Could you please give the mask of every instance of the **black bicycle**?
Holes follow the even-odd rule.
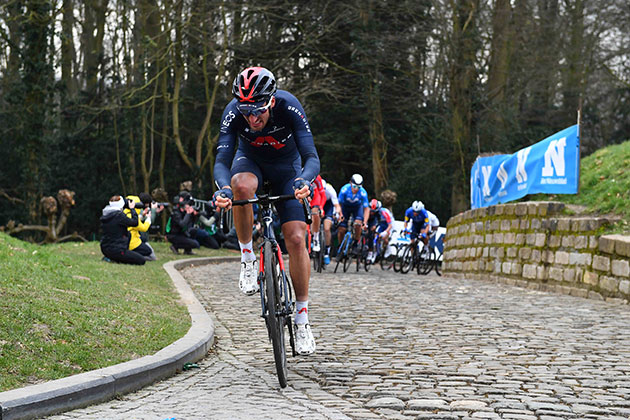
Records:
[[[259,204],[258,218],[263,228],[263,241],[260,246],[261,254],[258,279],[260,290],[261,307],[262,311],[261,315],[264,319],[268,331],[269,339],[272,344],[275,364],[279,382],[282,388],[287,387],[287,375],[285,326],[288,330],[289,341],[293,356],[296,356],[294,333],[291,318],[294,308],[293,292],[286,272],[281,249],[276,240],[273,228],[273,203],[295,199],[295,195],[286,195],[272,196],[267,192],[252,199],[232,201],[232,206],[241,206],[249,204]],[[302,202],[307,223],[311,224],[310,206]]]
[[[315,251],[311,249],[310,255],[313,260],[313,269],[317,272],[321,273],[324,266],[325,242],[324,233],[322,227],[324,226],[320,226],[320,230],[317,234],[318,236],[320,247],[320,251]]]

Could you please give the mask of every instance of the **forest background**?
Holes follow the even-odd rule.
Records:
[[[214,189],[211,171],[222,110],[231,98],[231,82],[239,70],[255,64],[274,71],[280,88],[291,91],[304,104],[322,163],[322,176],[339,189],[355,171],[363,174],[371,198],[390,188],[398,194],[393,213],[399,219],[412,200],[421,199],[445,224],[452,215],[469,208],[469,181],[471,164],[480,153],[513,153],[577,122],[577,108],[582,108],[581,152],[584,157],[601,147],[630,139],[630,6],[627,0],[311,0],[306,2],[274,0],[3,0],[0,13],[0,226],[11,220],[33,224],[44,222],[40,199],[65,188],[74,191],[76,203],[64,229],[92,238],[98,234],[100,213],[110,196],[163,188],[172,198],[183,180],[193,180],[195,197],[208,199]]]

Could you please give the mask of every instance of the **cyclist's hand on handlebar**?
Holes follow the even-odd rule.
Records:
[[[231,188],[225,187],[214,193],[213,198],[218,208],[223,209],[229,210],[232,206],[233,194]]]
[[[302,200],[308,197],[312,197],[313,192],[311,183],[301,178],[296,178],[293,183],[293,186],[296,199]]]

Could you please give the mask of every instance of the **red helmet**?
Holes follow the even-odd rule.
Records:
[[[381,202],[376,199],[372,199],[370,203],[370,209],[375,212],[380,210],[382,206]]]
[[[239,102],[252,103],[264,101],[268,102],[271,97],[276,91],[276,81],[272,72],[265,68],[261,67],[249,67],[238,74],[233,83],[232,92],[234,96]]]

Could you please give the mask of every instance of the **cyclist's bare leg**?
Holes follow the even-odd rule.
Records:
[[[239,242],[243,243],[247,243],[252,240],[253,212],[251,204],[244,206],[233,206],[233,212],[234,224]],[[258,179],[253,173],[245,172],[236,174],[231,178],[231,185],[235,200],[254,198],[258,183]]]
[[[331,233],[332,221],[331,219],[324,219],[323,226],[324,224],[324,233],[326,245],[327,247],[330,246],[332,237]]]
[[[341,244],[343,240],[343,238],[347,231],[347,228],[342,226],[339,226],[337,230],[338,238],[338,242]]]
[[[361,235],[361,231],[363,222],[359,220],[355,220],[354,222],[353,229],[354,234],[353,236],[353,240],[354,238],[357,242],[360,239]]]
[[[308,295],[310,275],[310,261],[307,249],[304,245],[304,239],[306,231],[306,223],[299,221],[290,221],[282,224],[282,230],[285,242],[289,255],[289,270],[296,296],[296,301],[308,301]]]
[[[318,208],[317,206],[312,208],[312,218],[311,231],[314,232],[319,232],[321,223],[320,213],[319,206]]]

